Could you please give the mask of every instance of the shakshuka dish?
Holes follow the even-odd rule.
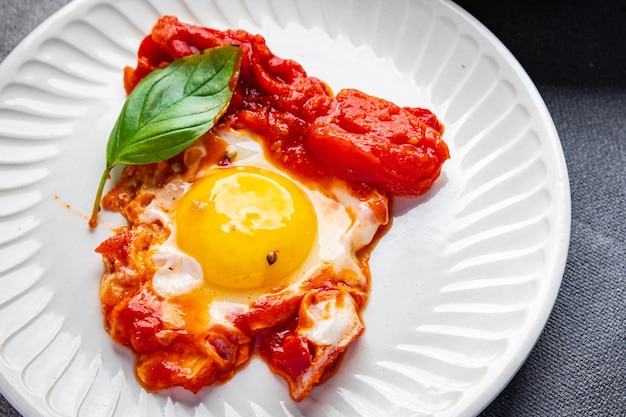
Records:
[[[443,126],[434,114],[424,108],[402,107],[357,90],[346,89],[334,94],[324,82],[308,75],[299,63],[273,55],[262,36],[239,30],[216,30],[183,23],[171,15],[160,18],[139,46],[137,67],[124,69],[124,84],[128,93],[153,70],[182,57],[220,45],[239,44],[242,54],[240,73],[230,104],[213,128],[180,154],[159,163],[126,166],[117,182],[102,200],[102,208],[119,212],[129,222],[96,248],[105,264],[100,291],[105,327],[114,341],[130,349],[136,357],[135,372],[140,385],[152,392],[179,386],[195,393],[205,387],[226,382],[255,355],[265,361],[272,371],[286,380],[292,400],[300,401],[336,371],[343,353],[365,330],[361,317],[370,289],[369,254],[390,223],[389,203],[394,196],[420,196],[432,186],[450,152],[442,139]]]

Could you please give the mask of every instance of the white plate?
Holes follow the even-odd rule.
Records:
[[[25,416],[385,416],[406,415],[467,416],[476,414],[499,393],[527,356],[545,324],[559,288],[568,247],[570,216],[568,178],[559,139],[540,95],[514,58],[486,29],[449,1],[256,0],[76,0],[37,29],[5,61],[0,68],[0,389]],[[188,22],[221,28],[241,28],[264,35],[275,54],[300,61],[310,74],[325,80],[336,90],[351,86],[405,105],[430,107],[444,121],[452,157],[434,188],[422,199],[396,201],[394,225],[371,256],[372,282],[371,299],[363,316],[368,330],[349,351],[338,374],[298,405],[290,400],[286,386],[257,359],[226,385],[206,389],[196,396],[178,390],[149,395],[136,384],[130,353],[112,343],[103,329],[98,296],[101,260],[93,250],[111,231],[105,225],[90,233],[86,221],[104,162],[104,144],[124,99],[121,68],[135,63],[136,46],[160,15],[168,13]]]

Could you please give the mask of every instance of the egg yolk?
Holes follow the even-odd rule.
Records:
[[[253,167],[216,168],[208,175],[193,184],[180,201],[175,215],[176,231],[176,241],[179,248],[197,260],[202,267],[205,281],[231,289],[248,289],[279,284],[306,259],[311,249],[317,232],[317,221],[313,206],[305,192],[292,181],[274,172]]]

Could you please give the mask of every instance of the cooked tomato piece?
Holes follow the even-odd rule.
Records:
[[[126,263],[128,260],[129,249],[132,241],[133,235],[128,229],[124,229],[105,240],[95,249],[95,252],[99,253],[104,257],[110,261],[117,260]]]
[[[408,196],[417,196],[429,189],[433,182],[439,175],[443,162],[450,157],[446,143],[441,139],[441,128],[438,122],[425,112],[400,107],[388,101],[368,95],[356,90],[341,90],[336,98],[336,106],[330,115],[315,122],[308,134],[308,146],[330,171],[341,178],[374,184],[393,195]],[[435,129],[432,125],[437,126],[440,130]]]

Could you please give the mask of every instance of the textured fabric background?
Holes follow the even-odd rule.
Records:
[[[626,2],[621,0],[520,1],[516,0],[458,0],[457,3],[474,15],[508,47],[533,79],[547,104],[561,138],[569,170],[572,196],[572,229],[570,251],[562,286],[552,314],[542,335],[527,361],[497,399],[484,410],[480,417],[581,416],[626,416],[626,65]],[[23,38],[48,16],[68,2],[64,0],[0,0],[0,61],[4,58]],[[15,417],[21,416],[0,395],[0,416]]]
[[[626,416],[626,2],[613,0],[595,1],[572,0],[568,1],[458,0],[459,4],[483,23],[511,50],[536,84],[551,113],[562,142],[570,176],[572,203],[572,230],[569,256],[561,289],[552,314],[540,339],[525,364],[496,401],[483,412],[484,417],[507,416]]]

